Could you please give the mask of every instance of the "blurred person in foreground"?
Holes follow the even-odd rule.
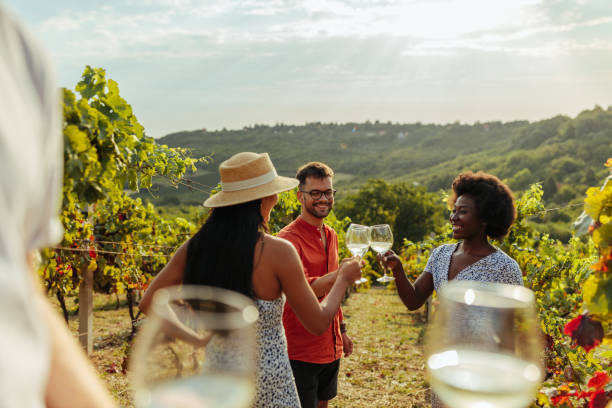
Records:
[[[278,193],[293,189],[299,181],[278,175],[267,153],[244,152],[236,154],[219,165],[222,190],[207,199],[204,204],[213,210],[199,231],[178,249],[169,262],[155,278],[143,297],[138,307],[145,313],[149,313],[154,293],[161,288],[178,284],[207,285],[236,291],[252,298],[259,312],[259,319],[256,326],[258,347],[257,360],[257,378],[255,407],[268,408],[299,408],[300,404],[287,353],[287,343],[281,320],[285,299],[307,330],[317,336],[325,332],[336,315],[346,290],[361,274],[362,261],[358,258],[348,258],[342,265],[324,300],[320,303],[305,277],[299,254],[289,241],[269,235],[267,225],[272,210],[278,201]],[[214,346],[214,337],[209,341]]]
[[[378,258],[384,266],[391,269],[395,278],[397,291],[403,303],[411,310],[419,309],[432,294],[435,289],[436,293],[450,281],[457,280],[523,285],[522,273],[517,263],[500,249],[490,243],[489,238],[500,239],[506,236],[516,217],[513,194],[509,188],[495,176],[482,172],[466,172],[458,175],[452,183],[452,193],[449,197],[448,202],[451,212],[449,220],[452,226],[453,238],[460,241],[452,244],[444,244],[432,250],[425,269],[413,284],[407,279],[400,259],[393,251],[389,251]],[[457,326],[473,332],[486,330],[491,324],[485,314],[474,314],[466,317]],[[436,396],[432,393],[432,407],[442,407]]]
[[[62,180],[62,143],[60,127],[60,99],[45,56],[25,30],[0,4],[0,192],[0,212],[2,219],[0,231],[0,401],[0,407],[32,408],[47,407],[113,407],[114,403],[66,326],[46,298],[37,280],[33,261],[35,252],[41,248],[56,244],[62,238],[62,228],[58,218]]]

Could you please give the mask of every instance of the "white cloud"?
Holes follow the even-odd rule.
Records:
[[[310,38],[318,36],[358,36],[363,37],[383,35],[425,38],[447,38],[509,25],[526,24],[534,19],[533,5],[537,4],[537,0],[517,0],[510,2],[498,2],[486,0],[450,0],[399,2],[350,2],[317,0],[301,2],[299,7],[304,13],[292,21],[284,21],[275,26],[275,31]]]
[[[515,0],[508,2],[481,0],[394,1],[390,0],[262,0],[206,1],[184,0],[130,0],[130,12],[124,12],[119,6],[98,8],[85,12],[65,11],[46,20],[39,31],[53,33],[87,31],[86,38],[74,38],[72,33],[66,40],[67,44],[92,50],[101,49],[113,56],[136,52],[140,46],[143,54],[161,53],[160,55],[193,53],[198,56],[203,47],[257,43],[283,43],[299,40],[323,40],[333,38],[363,39],[381,37],[409,39],[412,45],[397,51],[407,55],[453,55],[452,48],[462,48],[512,52],[512,48],[525,49],[521,46],[499,45],[550,33],[567,33],[582,27],[592,27],[612,23],[612,16],[603,16],[586,21],[574,21],[566,16],[563,23],[551,24],[538,0]],[[170,53],[163,47],[181,50]],[[546,44],[541,47],[551,50],[553,46]]]
[[[67,15],[61,15],[52,17],[44,21],[41,26],[41,31],[54,32],[74,31],[81,28],[82,24],[86,22],[84,19],[75,18],[71,16]]]
[[[219,110],[215,115],[225,119],[218,126],[234,126],[232,107],[259,106],[264,99],[279,108],[270,110],[267,115],[275,121],[296,121],[297,115],[310,110],[310,120],[321,120],[321,112],[329,114],[329,120],[342,120],[324,103],[361,103],[365,115],[375,119],[377,114],[366,113],[382,102],[405,101],[407,97],[421,108],[420,116],[437,109],[420,102],[446,101],[451,97],[460,107],[475,97],[505,99],[522,85],[529,84],[522,92],[547,95],[567,86],[582,90],[585,77],[590,79],[599,96],[610,88],[608,67],[612,62],[612,2],[606,0],[522,0],[115,0],[108,0],[103,4],[89,0],[71,2],[73,9],[45,4],[45,10],[33,16],[34,28],[59,62],[64,84],[74,84],[84,64],[108,67],[110,77],[117,79],[136,109],[157,105],[159,99],[173,105],[187,104],[204,112],[201,95],[206,95]],[[167,115],[142,114],[168,121],[167,116],[184,115],[175,112]],[[276,116],[281,108],[294,112],[292,117]],[[182,124],[163,125],[165,131],[180,129]],[[579,103],[590,100],[585,89]],[[7,0],[20,4],[39,0]],[[563,98],[557,95],[553,102],[558,105]],[[347,104],[337,110],[352,111]],[[452,119],[468,119],[457,113]],[[253,111],[252,118],[262,113]]]
[[[562,25],[552,25],[526,28],[515,30],[506,30],[481,33],[475,36],[467,36],[444,40],[428,40],[419,43],[402,51],[402,55],[455,55],[463,50],[477,50],[485,52],[495,52],[519,55],[529,55],[547,57],[558,55],[566,55],[573,51],[589,49],[601,49],[606,43],[605,39],[580,41],[576,39],[571,39],[566,36],[560,37],[553,34],[567,34],[585,28],[612,25],[612,17],[603,17],[583,22],[575,22]]]

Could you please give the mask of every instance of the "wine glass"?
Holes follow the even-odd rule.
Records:
[[[446,406],[453,408],[512,408],[527,407],[535,397],[538,385],[543,378],[543,371],[540,359],[542,343],[535,307],[535,298],[532,291],[520,286],[470,281],[452,281],[439,292],[440,303],[426,338],[427,378],[436,394]]]
[[[367,251],[370,245],[370,238],[369,227],[367,226],[351,223],[345,235],[345,244],[353,256],[363,257]],[[362,277],[355,281],[355,284],[359,284],[367,282],[366,278]]]
[[[255,373],[256,345],[254,324],[258,318],[258,311],[252,300],[241,294],[220,288],[184,285],[160,289],[154,296],[150,314],[138,333],[130,360],[130,377],[135,406],[139,408],[168,408],[173,407],[198,408],[209,407],[242,408],[251,407],[255,393]]]
[[[383,256],[388,250],[390,250],[393,244],[393,235],[390,226],[387,224],[382,224],[380,225],[375,225],[370,227],[370,245],[374,251]],[[383,276],[377,279],[378,282],[384,283],[389,282],[394,280],[395,278],[386,274],[386,268],[383,268]]]

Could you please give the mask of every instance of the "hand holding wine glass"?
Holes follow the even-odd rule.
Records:
[[[389,250],[390,250],[393,244],[393,235],[390,226],[386,224],[370,226],[370,245],[372,249],[382,256]],[[384,283],[389,282],[394,280],[394,277],[386,275],[386,267],[384,267],[384,271],[383,276],[377,279],[378,282]]]
[[[495,408],[514,408],[527,407],[535,396],[537,387],[543,377],[540,356],[542,346],[538,322],[535,310],[535,297],[529,289],[519,286],[471,281],[451,281],[439,293],[440,303],[427,335],[426,346],[428,379],[434,391],[446,406],[453,408],[488,407]]]
[[[400,265],[401,265],[401,260],[397,254],[392,250],[388,250],[387,252],[381,253],[377,255],[377,260],[379,261],[383,268],[393,271],[393,269]]]
[[[357,224],[350,224],[350,225],[345,235],[345,243],[350,252],[355,256],[363,257],[367,251],[370,245],[370,234],[369,227]],[[362,277],[355,281],[355,284],[360,284],[368,281],[366,278]]]
[[[238,408],[249,407],[254,398],[256,344],[253,324],[258,318],[257,308],[250,299],[238,293],[214,287],[184,285],[161,289],[155,295],[152,305],[152,312],[139,332],[130,361],[130,371],[135,405],[139,408],[167,408],[179,406],[189,408],[215,407]]]

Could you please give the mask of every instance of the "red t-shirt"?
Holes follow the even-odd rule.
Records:
[[[324,225],[327,244],[327,249],[323,244],[320,231],[314,226],[306,222],[301,216],[278,232],[278,237],[284,238],[292,243],[296,249],[302,261],[306,278],[310,284],[318,278],[330,272],[338,270],[338,241],[336,233],[329,227]],[[332,362],[340,358],[343,350],[342,339],[338,323],[342,320],[342,310],[338,311],[325,333],[319,336],[315,336],[305,329],[288,303],[284,304],[283,322],[287,339],[288,353],[290,359],[306,362],[323,364]],[[318,299],[322,301],[325,296]]]

